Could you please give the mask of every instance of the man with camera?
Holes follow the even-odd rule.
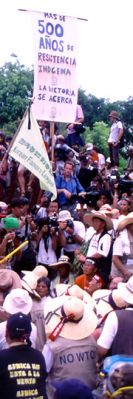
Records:
[[[68,161],[66,161],[64,169],[64,176],[58,175],[56,177],[56,186],[57,190],[59,207],[62,209],[66,209],[67,208],[71,213],[74,209],[76,204],[78,194],[83,195],[84,195],[84,190],[76,176],[74,176],[74,166],[72,162]]]
[[[64,254],[68,256],[69,258],[71,263],[73,262],[74,258],[75,250],[79,248],[84,241],[85,239],[85,227],[83,223],[79,221],[73,220],[73,219],[69,211],[65,210],[59,212],[58,223],[59,221],[59,229],[58,238],[59,244],[63,249]]]

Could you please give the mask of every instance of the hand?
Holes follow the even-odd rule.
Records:
[[[59,222],[59,228],[60,232],[61,230],[65,230],[67,225],[67,222],[65,221],[61,221],[63,222]]]
[[[128,280],[132,275],[133,277],[132,273],[127,270],[124,272],[124,280],[127,281],[128,281]]]
[[[50,231],[51,235],[55,235],[55,227],[53,225],[50,229]]]
[[[72,195],[67,189],[63,189],[63,192],[66,197],[67,198],[71,198]]]
[[[76,259],[82,263],[84,263],[86,259],[86,256],[82,254],[78,254],[77,256],[76,254]]]
[[[86,192],[82,192],[77,195],[79,196],[85,196],[86,194]]]
[[[15,232],[9,232],[11,233],[7,233],[4,238],[6,241],[7,242],[11,240],[14,240],[15,238]]]

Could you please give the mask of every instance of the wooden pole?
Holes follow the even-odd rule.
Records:
[[[54,122],[50,122],[50,131],[51,145],[51,161],[54,162]]]

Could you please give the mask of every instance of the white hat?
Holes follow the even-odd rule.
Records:
[[[42,277],[47,277],[48,275],[48,271],[45,266],[41,265],[37,265],[31,272],[29,271],[24,270],[22,271],[25,276],[28,272],[29,273],[35,274],[36,277],[37,275],[37,279],[38,279]]]
[[[66,210],[63,210],[59,212],[58,221],[62,221],[73,220],[73,219],[70,212]]]
[[[88,293],[77,285],[75,284],[71,285],[61,283],[63,284],[56,284],[56,293],[57,297],[60,296],[64,295],[67,296],[73,296],[78,298],[82,300],[89,305],[89,307],[93,310],[95,306],[95,302],[89,293]]]
[[[22,279],[22,287],[31,294],[35,296],[39,299],[40,299],[40,297],[36,290],[38,280],[38,276],[31,272],[27,272],[29,273],[26,273],[24,277]]]
[[[1,201],[0,202],[0,208],[3,210],[7,209],[8,206],[5,202]]]
[[[122,218],[121,219],[118,223],[117,226],[117,230],[119,231],[124,229],[124,227],[125,229],[127,225],[132,224],[133,224],[133,212],[130,212],[128,215]]]
[[[130,277],[128,281],[125,283],[121,283],[123,282],[118,283],[118,289],[122,298],[127,302],[125,303],[132,304],[133,304],[133,276],[131,277]]]
[[[111,230],[113,228],[113,224],[111,219],[108,217],[106,215],[103,211],[93,211],[90,213],[86,213],[83,218],[84,223],[89,225],[92,226],[93,226],[93,218],[97,218],[102,220],[104,221],[106,225],[106,229],[109,230]]]
[[[88,304],[84,303],[81,299],[74,297],[69,297],[61,296],[63,297],[58,297],[48,302],[47,303],[44,310],[45,321],[45,325],[46,333],[49,339],[53,339],[52,335],[54,332],[54,340],[59,335],[66,338],[74,340],[79,340],[89,336],[93,333],[96,327],[97,323],[97,318],[94,312],[90,310]],[[65,323],[62,323],[64,319]],[[61,323],[61,328],[59,327]]]
[[[69,260],[69,257],[65,255],[61,255],[59,259],[58,258],[58,262],[50,264],[49,266],[52,267],[57,267],[63,265],[65,265],[71,267],[71,264]]]
[[[6,297],[3,304],[3,309],[4,307],[5,311],[11,314],[14,314],[20,312],[26,314],[30,313],[32,306],[32,300],[28,292],[23,289],[19,288],[15,288],[17,289],[13,289]]]
[[[121,293],[118,289],[111,290],[113,291],[106,289],[100,289],[95,291],[92,296],[95,302],[96,315],[97,315],[99,322],[109,313],[113,310],[125,308],[127,304],[123,298],[122,297]]]

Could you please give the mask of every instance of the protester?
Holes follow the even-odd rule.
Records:
[[[78,178],[73,175],[74,171],[74,167],[72,162],[68,161],[66,161],[64,168],[64,174],[63,176],[59,175],[57,175],[55,181],[57,190],[59,207],[62,209],[66,209],[67,208],[71,213],[75,207],[75,206],[77,199],[77,195],[80,194],[84,193],[84,190],[80,183],[79,184]]]
[[[97,319],[94,313],[89,306],[89,303],[85,303],[81,300],[75,297],[62,296],[51,300],[47,305],[44,312],[45,314],[46,331],[48,338],[47,345],[44,347],[43,352],[45,358],[47,370],[49,370],[48,381],[52,383],[54,381],[66,380],[70,378],[77,378],[88,385],[91,389],[97,386],[97,376],[96,363],[97,359],[96,348],[96,342],[92,335],[95,329],[97,323]]]
[[[32,302],[31,316],[32,322],[36,325],[37,329],[37,332],[36,349],[42,351],[44,345],[46,341],[45,326],[44,313],[44,309],[47,302],[51,297],[50,290],[50,281],[48,277],[45,277],[43,276],[39,278],[38,277],[36,290],[41,299],[34,298]]]
[[[92,212],[91,214],[87,213],[85,214],[84,218],[84,222],[87,224],[91,225],[95,230],[95,232],[90,241],[87,253],[87,256],[93,258],[97,261],[97,265],[100,272],[104,273],[108,277],[110,273],[111,267],[112,254],[111,241],[111,237],[108,231],[112,229],[113,225],[111,219],[107,217],[104,213],[100,212],[96,211],[98,212]]]
[[[74,281],[74,274],[71,273],[72,266],[70,262],[68,257],[64,255],[60,255],[62,256],[58,259],[58,262],[50,265],[50,267],[54,268],[56,271],[56,275],[54,279],[52,280],[51,285],[51,289],[57,288],[56,287],[56,285],[59,284],[68,284],[72,285]]]
[[[3,399],[9,399],[10,396],[13,399],[20,397],[25,397],[25,396],[29,399],[35,395],[36,399],[42,398],[43,399],[47,399],[46,390],[46,370],[44,358],[40,352],[30,347],[31,322],[29,317],[20,312],[9,317],[6,327],[6,337],[8,348],[4,350],[0,351],[0,391]]]
[[[111,166],[117,168],[119,165],[119,155],[120,141],[123,135],[123,128],[122,123],[118,114],[116,111],[112,111],[109,115],[110,120],[112,124],[111,127],[111,129],[108,141],[109,149],[109,154],[111,162]]]
[[[119,220],[117,227],[117,232],[118,230],[119,234],[114,243],[113,250],[113,257],[112,259],[113,261],[111,273],[112,277],[114,277],[121,276],[125,281],[129,280],[127,279],[132,276],[133,272],[133,212],[129,213],[128,214],[128,215]]]
[[[93,396],[89,387],[85,384],[79,380],[75,378],[76,379],[69,379],[63,382],[58,382],[52,385],[56,388],[56,390],[54,395],[54,399],[84,399],[93,399]]]
[[[131,277],[127,283],[118,283],[118,289],[122,298],[126,303],[126,308],[123,310],[117,310],[109,314],[105,322],[104,328],[98,341],[98,352],[100,356],[105,356],[108,352],[110,348],[111,354],[114,355],[119,354],[123,354],[132,356],[133,352],[133,320],[132,316],[133,294],[133,277]]]
[[[3,309],[7,312],[8,316],[22,311],[26,315],[30,314],[30,313],[32,306],[32,300],[29,294],[24,290],[20,288],[16,288],[11,291],[6,297],[3,303]],[[6,327],[6,321],[3,321],[0,325],[0,349],[4,349],[7,348],[7,345],[5,337]],[[37,330],[36,329],[35,325],[32,323],[31,329],[31,333],[30,337],[32,346],[36,347]]]

